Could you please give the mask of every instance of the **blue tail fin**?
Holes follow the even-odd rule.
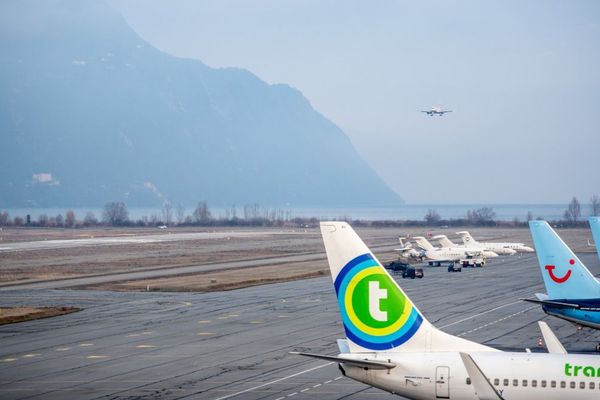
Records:
[[[600,297],[600,283],[556,233],[545,221],[530,221],[529,224],[532,237],[534,242],[543,279],[550,299],[588,299]]]
[[[600,258],[600,217],[596,216],[589,218],[589,223],[591,228],[594,241],[599,258]]]

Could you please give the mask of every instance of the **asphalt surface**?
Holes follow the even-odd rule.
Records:
[[[54,305],[83,307],[82,311],[68,315],[0,327],[0,399],[264,399],[392,399],[389,394],[342,377],[335,364],[287,354],[294,350],[330,354],[337,353],[335,339],[344,336],[330,278],[319,278],[215,293],[120,293],[76,290],[16,289],[0,293],[3,305]],[[425,279],[406,280],[398,279],[401,286],[429,320],[444,331],[506,350],[545,351],[538,346],[539,333],[536,321],[543,319],[549,323],[568,351],[593,353],[596,343],[600,341],[600,332],[587,329],[578,330],[570,323],[545,315],[539,306],[518,300],[544,290],[535,254],[494,259],[485,268],[464,270],[460,273],[448,273],[444,267],[425,268]],[[600,273],[600,266],[595,252],[579,255],[596,276]]]

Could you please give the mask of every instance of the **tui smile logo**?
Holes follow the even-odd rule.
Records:
[[[368,349],[381,350],[399,346],[411,338],[421,325],[422,318],[409,300],[390,277],[370,254],[364,254],[349,262],[339,273],[334,283],[347,337],[357,344]]]
[[[559,284],[561,284],[565,282],[570,278],[572,271],[571,269],[567,269],[569,270],[561,277],[556,276],[554,272],[556,268],[556,266],[552,265],[546,265],[545,268],[548,272],[549,277],[555,282]],[[575,264],[575,260],[570,258],[569,262],[570,266]]]

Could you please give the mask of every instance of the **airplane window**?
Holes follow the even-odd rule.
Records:
[[[471,384],[471,380],[468,376],[466,379],[466,384],[469,385]]]
[[[527,387],[528,383],[528,381],[524,379],[523,381],[522,379],[522,385],[523,387]]]
[[[505,386],[509,386],[509,379],[504,379],[503,381],[503,385]]]
[[[500,385],[498,384],[500,383],[498,378],[495,378],[494,381],[494,385],[496,386]]]
[[[589,384],[589,388],[591,389],[595,389],[595,384],[594,382],[590,382]]]
[[[560,387],[562,388],[566,388],[566,383],[565,381],[561,381],[560,383]]]
[[[585,389],[585,382],[580,382],[580,386],[579,384],[580,389]]]
[[[570,384],[570,388],[574,389],[576,387],[576,383],[573,381],[571,381]]]
[[[551,387],[554,388],[556,387],[556,381],[551,381]]]
[[[546,380],[542,380],[541,383],[541,387],[545,388],[547,384]]]
[[[518,386],[518,379],[513,379],[513,386]]]
[[[537,387],[537,380],[532,380],[531,385],[533,387]]]

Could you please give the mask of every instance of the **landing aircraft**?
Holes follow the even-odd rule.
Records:
[[[470,257],[479,257],[490,258],[499,256],[494,252],[481,249],[475,249],[467,247],[459,248],[461,247],[446,247],[436,248],[424,237],[418,236],[413,238],[417,244],[423,251],[424,257],[438,265],[443,262],[456,262],[462,259]]]
[[[535,293],[536,299],[523,299],[527,301],[541,304],[545,313],[585,326],[600,330],[600,283],[556,233],[546,221],[530,221],[529,225],[534,244],[537,250],[537,256],[547,294]],[[600,344],[597,348],[600,352]]]
[[[592,232],[592,234],[598,254],[598,255],[600,259],[600,217],[596,216],[594,216],[589,218],[589,222]]]
[[[600,392],[600,357],[593,355],[579,355],[556,352],[551,353],[505,352],[446,333],[435,328],[422,314],[349,225],[343,222],[321,222],[321,230],[346,337],[338,340],[339,354],[335,356],[294,352],[301,355],[337,362],[343,375],[355,380],[410,399],[492,400],[583,399],[597,399]]]
[[[462,238],[464,244],[467,245],[483,248],[497,253],[497,254],[510,255],[516,252],[534,252],[534,249],[522,243],[506,242],[503,243],[499,242],[478,242],[472,237],[468,231],[461,231],[455,233]]]
[[[453,111],[451,110],[444,110],[440,108],[435,107],[428,110],[421,110],[421,112],[425,113],[429,116],[438,115],[438,116],[442,116],[446,113],[449,113]]]

